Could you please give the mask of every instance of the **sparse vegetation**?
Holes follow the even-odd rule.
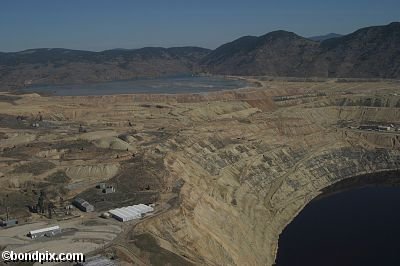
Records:
[[[64,171],[57,171],[46,178],[48,182],[53,183],[62,183],[64,184],[69,182],[70,180],[70,178],[66,175]]]
[[[175,254],[159,246],[155,238],[149,234],[141,234],[133,237],[134,243],[137,247],[141,249],[145,253],[147,253],[147,257],[149,258],[151,265],[159,266],[170,265],[182,266],[193,265],[193,264],[189,262]]]
[[[13,173],[31,173],[35,175],[39,175],[45,172],[54,168],[56,166],[52,163],[47,161],[38,161],[36,162],[30,162],[22,165],[14,169]]]

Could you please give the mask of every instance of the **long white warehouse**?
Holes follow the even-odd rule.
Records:
[[[51,227],[35,230],[29,232],[28,235],[29,236],[33,239],[45,236],[49,236],[48,237],[56,235],[61,233],[61,230],[59,226],[55,226]]]
[[[120,208],[114,209],[109,211],[114,218],[122,222],[124,222],[136,219],[140,219],[146,213],[154,211],[155,210],[151,207],[144,204],[138,204],[140,205],[136,205]]]

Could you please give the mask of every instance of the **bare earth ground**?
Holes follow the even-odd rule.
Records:
[[[400,126],[400,83],[393,81],[374,82],[325,80],[303,82],[291,80],[273,80],[262,77],[248,79],[258,82],[262,87],[200,94],[182,95],[129,95],[62,97],[43,97],[36,94],[15,95],[0,93],[0,215],[5,216],[7,206],[10,210],[10,217],[19,219],[20,226],[0,230],[0,248],[21,251],[40,250],[59,251],[82,251],[89,255],[101,253],[119,260],[122,264],[151,265],[273,265],[279,236],[284,228],[308,202],[319,194],[321,189],[346,178],[380,172],[398,170],[400,166],[400,132],[394,130],[387,132],[360,130],[358,126],[364,124]],[[103,211],[137,203],[157,203],[156,212],[148,218],[123,224],[111,219],[98,218]],[[59,237],[31,240],[25,236],[28,231],[44,227],[50,224],[57,224],[65,230]],[[75,210],[68,214],[65,210],[71,199],[78,195],[95,205],[97,212],[88,214]],[[28,207],[36,204],[41,191],[45,192],[45,202],[55,204],[55,212],[50,220],[47,214],[31,214]],[[116,188],[116,193],[104,194],[95,186],[100,182],[106,182]],[[40,115],[43,119],[37,128],[30,126]],[[79,133],[80,125],[88,131]]]

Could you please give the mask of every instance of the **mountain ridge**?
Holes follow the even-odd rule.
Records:
[[[240,53],[233,51],[226,57],[226,46],[222,45],[202,59],[202,66],[213,74],[234,75],[259,75],[308,77],[312,76],[321,77],[386,78],[400,78],[400,22],[394,22],[387,25],[366,27],[344,36],[330,39],[319,42],[313,41],[290,32],[279,31],[253,38],[251,42],[261,44],[252,48]],[[247,47],[245,42],[242,46],[240,38],[230,43],[235,43],[236,50],[240,50],[240,46]],[[220,58],[220,54],[224,54],[226,59],[215,61],[215,58]],[[276,35],[280,38],[270,38]]]
[[[307,37],[309,39],[314,41],[318,41],[320,42],[330,39],[334,38],[338,38],[343,36],[345,35],[334,33],[327,33],[329,34],[315,36]]]
[[[16,52],[0,52],[0,83],[2,87],[17,87],[33,84],[56,84],[97,82],[128,79],[140,77],[152,77],[185,74],[205,73],[223,75],[259,75],[305,77],[384,78],[400,78],[400,22],[393,22],[388,25],[365,27],[343,36],[320,41],[315,41],[298,35],[292,32],[281,30],[274,31],[260,36],[244,36],[222,45],[214,50],[194,46],[165,48],[161,47],[147,47],[136,49],[112,49],[98,52],[57,48],[42,48],[32,49]]]
[[[142,77],[150,77],[183,74],[190,74],[199,71],[198,61],[210,52],[208,49],[196,47],[174,47],[170,48],[150,47],[128,50],[107,50],[99,52],[66,49],[62,48],[46,48],[30,49],[19,52],[7,53],[0,53],[0,81],[4,87],[19,87],[32,84],[55,84],[99,82],[117,80],[121,80]]]

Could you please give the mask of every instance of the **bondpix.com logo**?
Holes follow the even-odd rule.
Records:
[[[49,262],[85,262],[85,255],[82,253],[54,253],[46,251],[42,252],[37,251],[28,253],[22,253],[11,251],[6,250],[2,252],[2,258],[4,262],[36,262],[40,263]]]

